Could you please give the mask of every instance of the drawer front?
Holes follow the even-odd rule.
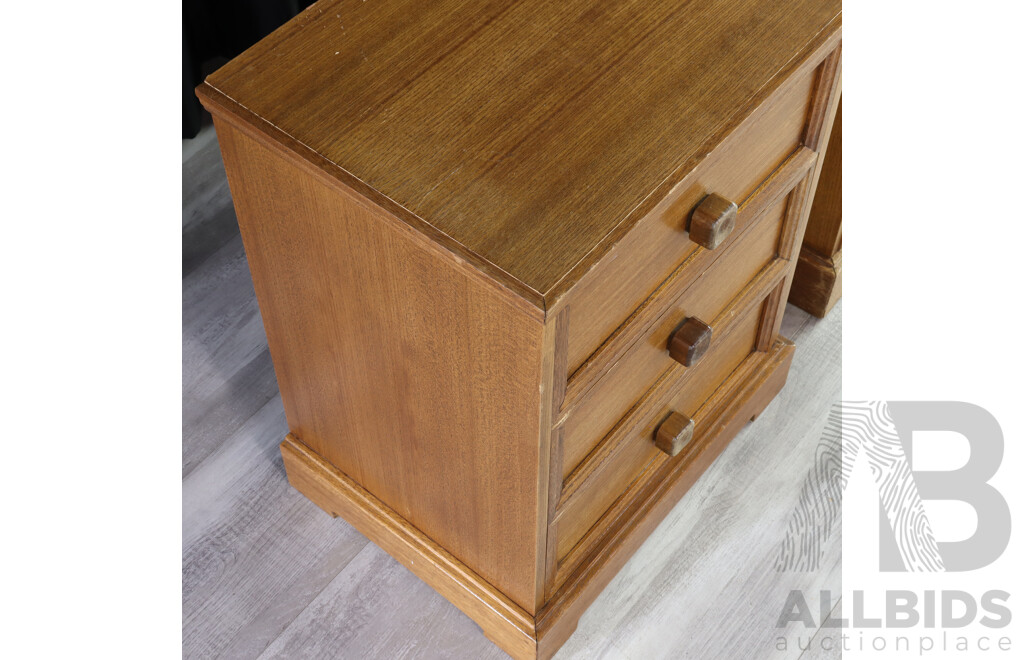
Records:
[[[714,193],[739,205],[802,144],[816,72],[812,69],[787,82],[742,123],[733,133],[629,232],[574,288],[568,299],[572,314],[568,335],[568,373],[573,374],[619,325],[681,264],[697,251],[713,252],[690,240],[687,224],[694,210],[708,194]],[[733,235],[739,232],[745,219],[740,215]]]
[[[672,375],[668,375],[653,389],[656,393],[652,400],[644,401],[602,442],[600,446],[566,482],[561,502],[556,513],[557,556],[559,563],[563,561],[601,517],[644,471],[651,461],[668,459],[666,455],[655,446],[654,439],[658,427],[673,412],[693,418],[698,428],[702,420],[696,415],[701,406],[742,362],[757,349],[762,320],[773,316],[767,308],[774,304],[770,293],[763,298],[747,303],[746,308],[728,328],[726,335],[713,344],[704,358],[676,383],[664,383]],[[772,291],[782,282],[780,278],[773,282]]]
[[[762,273],[767,277],[772,275],[770,267],[776,260],[787,207],[787,199],[783,198],[754,221],[738,240],[674,300],[666,303],[663,312],[621,357],[602,374],[599,379],[564,416],[563,431],[563,478],[569,475],[663,373],[667,371],[685,371],[689,369],[672,358],[669,351],[669,339],[686,318],[697,318],[712,328],[712,343],[718,342],[717,336],[731,321],[725,313],[727,304]]]

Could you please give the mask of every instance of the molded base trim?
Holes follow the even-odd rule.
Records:
[[[583,563],[555,594],[536,618],[525,611],[411,524],[303,444],[297,437],[290,433],[280,445],[290,484],[329,514],[343,518],[475,621],[490,640],[516,659],[531,660],[551,657],[575,630],[580,616],[747,421],[761,412],[785,384],[794,349],[793,344],[780,337],[769,352],[758,355],[737,369],[716,395],[715,423],[707,425],[715,431],[700,438],[703,449],[688,461],[667,463],[636,498],[622,524],[601,544],[602,550]]]
[[[307,447],[292,433],[280,444],[289,483],[333,517],[341,516],[361,533],[388,553],[476,622],[497,645],[515,658],[536,658],[536,635],[533,617],[371,494]]]
[[[842,295],[842,250],[838,251],[830,258],[825,258],[806,248],[802,248],[796,265],[789,297],[789,302],[820,318],[827,314]]]

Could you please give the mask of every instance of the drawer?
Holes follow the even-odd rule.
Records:
[[[695,318],[712,327],[712,343],[730,321],[725,311],[727,304],[763,272],[763,278],[771,278],[777,269],[768,269],[776,260],[787,207],[787,198],[782,198],[753,221],[729,248],[676,298],[657,303],[662,311],[616,362],[594,377],[598,379],[580,398],[579,403],[570,403],[563,415],[563,478],[570,474],[661,375],[668,370],[683,372],[688,369],[671,358],[668,348],[670,337],[686,318]]]
[[[685,376],[668,374],[652,389],[653,396],[643,402],[610,434],[565,483],[561,501],[556,512],[557,557],[560,563],[653,460],[665,460],[668,456],[654,445],[656,428],[674,411],[694,419],[698,428],[701,420],[695,417],[701,406],[742,362],[757,349],[762,318],[772,316],[765,314],[771,295],[770,291],[765,297],[747,302],[743,311],[737,311],[737,319],[727,327],[725,335],[713,342],[704,359],[689,369]],[[780,278],[773,282],[772,291],[782,282]],[[674,376],[679,382],[671,382]]]
[[[691,241],[686,229],[691,214],[705,196],[713,192],[740,205],[768,177],[802,147],[816,72],[812,70],[788,81],[760,106],[690,174],[678,184],[615,245],[596,266],[579,281],[567,298],[572,313],[568,331],[568,374],[574,373],[621,323],[682,263],[698,252],[711,252]],[[738,217],[735,235],[749,218]]]

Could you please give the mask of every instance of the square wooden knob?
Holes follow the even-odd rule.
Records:
[[[736,204],[713,192],[701,202],[692,213],[689,228],[689,236],[692,241],[708,249],[715,249],[728,237],[735,227],[738,208]]]
[[[670,456],[676,456],[691,441],[694,431],[694,421],[682,414],[674,412],[657,428],[655,441],[656,447]]]
[[[697,363],[703,356],[710,346],[712,335],[712,328],[695,317],[689,317],[677,328],[670,338],[669,343],[669,353],[672,358],[684,366],[689,367]]]

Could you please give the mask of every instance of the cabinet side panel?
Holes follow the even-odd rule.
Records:
[[[464,266],[353,196],[309,175],[275,151],[221,120],[216,126],[291,433],[525,609],[534,612],[540,523],[539,467],[543,324],[509,301],[502,292],[468,273]]]
[[[840,98],[829,141],[811,210],[803,245],[822,257],[828,258],[841,249],[842,227],[842,157],[841,100]]]

